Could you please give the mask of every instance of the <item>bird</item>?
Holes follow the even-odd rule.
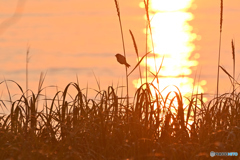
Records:
[[[115,55],[117,59],[117,60],[120,64],[124,64],[126,67],[130,67],[130,66],[127,62],[125,57],[122,55],[118,53],[118,54]]]

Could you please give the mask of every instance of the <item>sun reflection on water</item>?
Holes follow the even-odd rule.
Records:
[[[194,83],[194,79],[189,76],[193,74],[192,72],[192,68],[198,66],[198,62],[197,59],[201,56],[198,54],[192,55],[195,48],[193,41],[200,38],[196,34],[192,32],[193,27],[189,25],[189,21],[193,20],[194,16],[190,13],[186,11],[191,7],[193,0],[150,0],[149,2],[150,20],[151,18],[152,35],[154,46],[154,51],[157,55],[156,64],[158,68],[161,63],[164,54],[164,59],[162,68],[159,74],[159,85],[160,91],[167,86],[172,86],[174,85],[181,89],[180,90],[184,96],[188,93],[192,93]],[[151,72],[156,73],[155,65],[155,61],[153,57],[148,57],[148,68]],[[206,85],[206,81],[204,79],[198,83],[195,82],[195,87],[199,88],[194,90],[200,93],[204,93],[203,86]],[[151,36],[148,36],[148,44],[149,50],[153,50],[152,47]],[[176,87],[168,87],[165,91],[167,95],[167,93],[171,91],[176,91]],[[133,81],[135,87],[140,87],[140,79]],[[140,7],[144,8],[144,2],[140,3]],[[157,86],[157,81],[152,82]],[[149,81],[154,78],[149,77]]]

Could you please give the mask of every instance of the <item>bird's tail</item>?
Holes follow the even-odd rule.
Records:
[[[126,67],[129,68],[131,66],[127,63],[126,62]]]

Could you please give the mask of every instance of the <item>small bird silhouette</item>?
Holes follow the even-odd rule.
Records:
[[[116,56],[117,60],[120,64],[123,64],[127,66],[125,67],[130,67],[130,66],[126,61],[126,59],[123,55],[119,54],[114,55]]]

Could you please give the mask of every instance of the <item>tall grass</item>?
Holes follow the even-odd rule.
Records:
[[[218,63],[217,78],[217,99],[218,101],[219,87],[219,72],[220,66],[221,52],[221,45],[222,33],[223,19],[223,0],[221,0],[220,9],[220,31],[219,46],[219,50],[218,59]]]
[[[232,50],[233,64],[233,79],[235,80],[235,47],[233,39],[231,43]],[[235,82],[233,84],[233,95],[235,92]]]
[[[19,100],[13,101],[10,113],[0,118],[0,159],[16,159],[20,157],[24,159],[131,159],[197,159],[208,158],[210,151],[239,151],[240,142],[238,138],[240,135],[240,109],[239,104],[240,94],[233,95],[228,93],[219,96],[218,105],[214,99],[208,103],[204,103],[202,95],[193,95],[191,98],[187,97],[182,97],[180,90],[177,92],[169,92],[164,98],[158,89],[150,83],[146,83],[139,87],[129,108],[125,105],[124,101],[119,101],[122,97],[117,94],[113,86],[108,87],[106,91],[96,92],[98,99],[88,99],[77,83],[72,82],[67,85],[63,91],[58,91],[53,98],[49,99],[44,98],[41,93],[45,89],[40,89],[36,94],[32,93],[29,97],[29,102],[22,91]],[[46,108],[36,107],[37,99],[44,102]],[[76,90],[76,94],[72,95],[68,93],[71,87]],[[25,107],[30,109],[30,115],[27,114]],[[13,80],[8,82],[16,84]],[[23,89],[18,85],[19,90]],[[128,110],[128,118],[126,113]]]
[[[131,30],[129,30],[130,34],[132,38],[135,50],[137,57],[138,63],[139,61],[139,56],[137,44],[135,40],[134,36]],[[141,83],[141,86],[143,84],[142,79],[141,68],[139,65],[139,71]]]
[[[30,47],[27,48],[26,57],[26,94],[27,96],[25,97],[28,97],[28,66],[30,59],[29,55],[29,51]]]
[[[121,32],[122,41],[124,56],[126,58],[125,46],[124,41],[123,31],[122,27],[123,29],[122,25],[120,11],[118,0],[114,0],[115,2],[117,13],[119,21],[120,28]],[[127,77],[128,73],[127,68],[129,67],[125,66],[126,83],[127,91],[127,99],[126,97],[127,101],[127,107],[129,107],[129,92],[128,79],[128,75]],[[128,112],[127,115],[128,117]]]

